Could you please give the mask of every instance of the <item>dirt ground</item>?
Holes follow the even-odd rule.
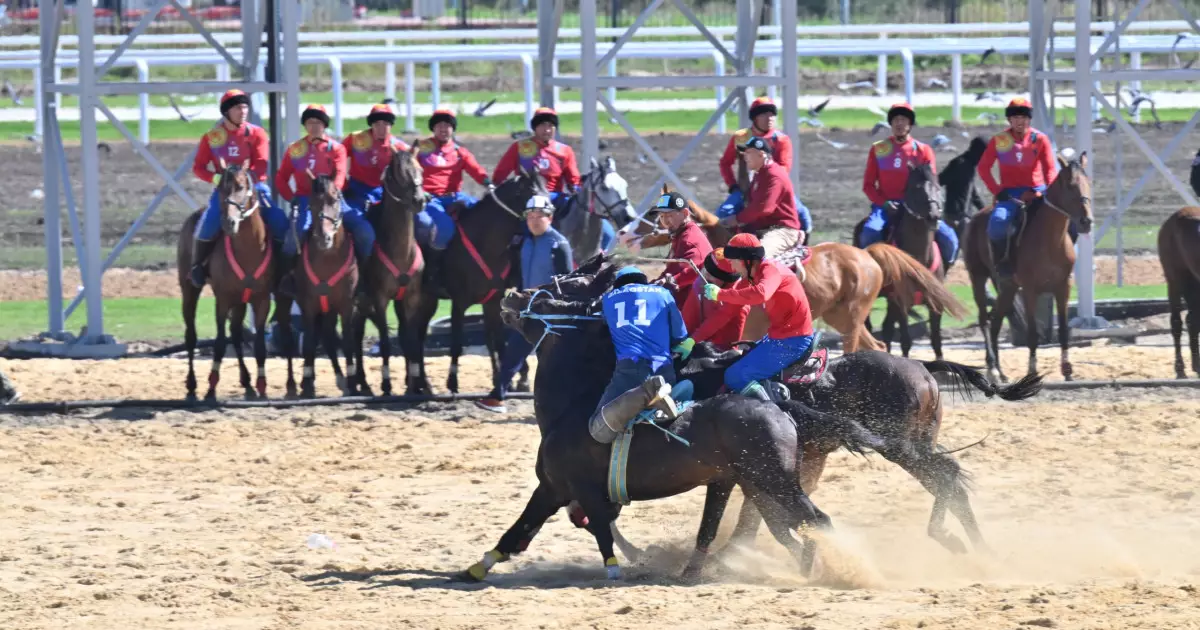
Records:
[[[626,508],[619,525],[632,542],[650,550],[638,563],[624,562],[625,581],[608,583],[591,537],[556,515],[526,553],[499,567],[484,585],[451,584],[445,578],[477,560],[518,515],[536,482],[532,472],[538,435],[529,403],[515,403],[509,414],[494,417],[467,404],[386,408],[343,407],[205,412],[92,411],[63,416],[0,416],[0,472],[7,489],[0,501],[0,616],[4,628],[511,628],[898,628],[1195,628],[1200,568],[1194,476],[1200,444],[1200,400],[1183,389],[1044,394],[1028,403],[966,402],[947,396],[941,443],[953,448],[990,436],[984,444],[957,455],[972,475],[974,505],[995,555],[952,556],[924,535],[932,499],[914,480],[885,460],[834,454],[814,499],[833,519],[837,533],[823,543],[818,576],[811,582],[801,579],[773,540],[761,533],[754,552],[709,570],[702,585],[685,586],[676,579],[695,537],[703,491]],[[182,383],[181,361],[123,360],[119,362],[0,361],[33,400],[62,397],[171,395]],[[1077,367],[1086,379],[1150,364],[1157,349],[1076,349]],[[483,389],[483,362],[469,356],[463,382],[467,390]],[[336,547],[313,550],[304,544],[312,533],[326,534]],[[1023,354],[1012,350],[1004,358],[1014,371],[1024,362]]]

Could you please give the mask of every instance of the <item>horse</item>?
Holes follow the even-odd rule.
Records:
[[[209,283],[216,299],[217,334],[206,400],[214,401],[220,376],[219,368],[226,351],[226,320],[230,319],[230,335],[239,364],[241,383],[246,399],[266,398],[266,322],[270,307],[274,265],[271,237],[259,209],[260,202],[248,164],[231,164],[223,167],[221,179],[217,187],[222,227],[222,242],[209,261]],[[193,232],[203,212],[197,211],[184,221],[177,244],[177,266],[189,367],[186,382],[188,400],[195,400],[197,384],[194,368],[195,351],[197,340],[195,322],[197,305],[202,289],[194,286],[188,278],[193,242]],[[243,327],[247,304],[253,307],[255,329],[254,350],[257,367],[257,381],[253,385],[244,360]]]
[[[300,394],[307,398],[315,397],[315,357],[318,333],[332,364],[339,388],[344,395],[352,395],[356,389],[356,352],[361,353],[354,345],[358,338],[354,330],[355,289],[359,275],[352,239],[348,238],[343,222],[343,204],[341,195],[329,175],[311,176],[312,180],[309,209],[312,216],[311,229],[301,248],[296,296],[304,323],[304,366]],[[342,327],[341,343],[346,362],[346,376],[342,371],[337,358],[338,345],[337,322],[340,316]],[[289,382],[291,378],[291,353],[289,353]]]
[[[416,310],[404,326],[415,326],[419,343],[406,351],[406,390],[408,394],[427,394],[431,392],[424,365],[424,343],[429,323],[436,311],[443,289],[451,301],[451,361],[446,386],[451,393],[458,393],[458,361],[462,353],[465,311],[471,305],[482,304],[487,344],[494,374],[499,371],[499,358],[503,345],[503,324],[500,317],[499,297],[507,286],[514,259],[513,247],[525,230],[523,213],[527,200],[535,194],[546,194],[540,176],[521,169],[519,175],[504,182],[471,206],[455,204],[457,236],[444,252],[438,278],[425,278]]]
[[[619,228],[637,219],[636,214],[628,198],[628,184],[616,170],[615,160],[609,155],[601,165],[595,158],[591,158],[591,169],[584,175],[578,192],[565,209],[555,217],[554,227],[568,239],[575,260],[588,260],[601,252],[602,228],[604,219],[611,220]]]
[[[886,347],[874,337],[865,325],[873,305],[884,286],[892,286],[892,295],[907,313],[918,291],[930,308],[957,314],[964,311],[957,300],[928,269],[899,249],[883,243],[874,244],[865,250],[842,243],[828,242],[809,247],[811,257],[796,272],[804,287],[814,319],[822,319],[841,334],[842,350],[849,354],[862,348],[882,350]],[[632,246],[655,247],[670,242],[666,232],[650,232],[651,220],[659,211],[651,209],[636,226],[624,228],[622,239]],[[693,218],[704,230],[714,247],[724,246],[733,233],[720,225],[717,217],[697,204],[689,201],[689,210]],[[743,339],[760,339],[769,326],[762,308],[751,309],[743,335]]]
[[[701,570],[732,490],[737,485],[759,507],[774,537],[789,550],[805,577],[810,574],[816,548],[808,529],[829,529],[832,521],[807,498],[797,480],[797,455],[808,439],[807,429],[837,433],[848,447],[863,453],[879,441],[856,424],[791,403],[786,412],[779,406],[729,393],[692,406],[671,424],[670,430],[690,444],[662,439],[655,429],[636,426],[629,453],[627,483],[629,500],[640,501],[671,497],[705,484],[708,494],[695,550],[684,577],[694,576]],[[573,500],[577,500],[588,517],[586,528],[596,538],[609,578],[620,579],[620,567],[613,550],[612,524],[620,510],[605,493],[611,448],[592,439],[587,423],[616,364],[605,322],[592,319],[541,341],[534,392],[538,423],[543,432],[536,467],[539,482],[521,516],[482,559],[457,577],[464,580],[481,581],[493,565],[525,550],[546,520]],[[520,316],[529,313],[572,316],[591,312],[598,294],[584,294],[579,301],[535,300],[535,296],[553,285],[535,291],[511,292],[504,298],[504,320],[535,341],[545,332],[541,321]],[[611,280],[617,266],[609,266],[601,273]]]
[[[1161,226],[1158,236],[1158,254],[1168,286],[1168,294],[1171,316],[1171,327],[1175,348],[1175,376],[1180,379],[1186,378],[1186,371],[1182,351],[1182,332],[1183,324],[1181,313],[1185,301],[1188,309],[1187,322],[1192,370],[1200,377],[1200,207],[1186,207],[1172,214]],[[1197,170],[1193,168],[1193,181],[1195,183]]]
[[[995,206],[975,215],[968,224],[964,260],[971,282],[978,311],[978,321],[985,340],[987,370],[992,382],[1004,382],[1006,378],[999,364],[998,339],[1003,321],[1011,312],[1017,291],[1021,289],[1027,322],[1036,322],[1036,307],[1040,293],[1053,293],[1056,301],[1061,356],[1060,369],[1065,380],[1072,381],[1072,367],[1068,357],[1069,330],[1066,322],[1071,273],[1075,263],[1075,253],[1068,230],[1070,222],[1075,221],[1081,233],[1090,233],[1092,226],[1091,185],[1086,173],[1088,158],[1085,152],[1069,163],[1059,155],[1057,159],[1061,170],[1040,199],[1031,203],[1024,213],[1024,226],[1010,252],[1016,262],[1012,279],[1003,280],[995,275],[987,233],[987,224]],[[1028,337],[1029,358],[1028,373],[1035,373],[1038,335],[1032,332]],[[990,278],[998,292],[993,309],[988,309],[987,283]]]
[[[946,269],[934,240],[938,223],[941,219],[944,196],[936,175],[929,164],[910,165],[902,214],[894,220],[889,229],[891,242],[930,270],[940,283],[944,283]],[[900,339],[902,355],[907,358],[912,345],[908,322],[908,311],[901,309],[900,303],[889,295],[887,311],[882,327],[883,340],[890,352],[896,325],[900,327]],[[941,325],[943,310],[929,307],[930,342],[937,360],[943,359]],[[955,316],[963,316],[965,312],[956,300],[946,306]],[[861,231],[866,219],[855,225],[852,238],[854,242],[859,242]],[[919,303],[922,296],[914,296],[914,301]]]
[[[421,301],[423,261],[421,250],[414,237],[414,216],[424,205],[422,169],[416,159],[419,147],[415,144],[410,152],[394,152],[384,174],[383,181],[384,196],[382,202],[367,214],[377,234],[375,251],[364,271],[367,297],[361,301],[355,319],[354,329],[357,334],[357,370],[359,391],[371,396],[364,369],[362,347],[366,321],[369,317],[379,333],[379,345],[382,361],[381,389],[384,395],[391,395],[390,359],[391,349],[387,321],[387,305],[392,303],[398,322],[398,332],[406,360],[407,374],[421,357],[414,348],[422,342],[417,327],[407,324],[415,315]]]

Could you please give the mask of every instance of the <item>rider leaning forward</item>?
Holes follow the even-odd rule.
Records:
[[[682,309],[685,324],[695,343],[708,341],[719,351],[729,350],[741,339],[750,308],[746,305],[704,300],[704,287],[710,283],[721,289],[733,287],[741,278],[734,270],[731,262],[724,257],[724,248],[718,248],[707,255],[703,262],[700,276],[694,280]]]

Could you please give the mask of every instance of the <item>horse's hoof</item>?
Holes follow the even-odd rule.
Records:
[[[458,381],[456,377],[452,377],[447,379],[446,386],[448,391],[452,394],[458,394],[459,390]]]
[[[472,575],[468,569],[455,574],[447,579],[448,582],[457,583],[471,583],[469,584],[481,583],[483,580]]]
[[[252,389],[248,389],[244,391],[243,399],[247,401],[251,401],[258,400],[259,398],[258,394]]]
[[[514,392],[519,392],[526,393],[530,392],[530,388],[528,380],[520,380],[513,389]]]
[[[193,403],[197,401],[197,396],[195,390],[188,392],[185,397],[185,402]],[[1186,375],[1181,375],[1180,378],[1186,378]]]
[[[702,568],[698,567],[688,566],[682,573],[680,577],[681,582],[687,585],[695,585],[701,582],[702,574]]]
[[[206,394],[204,398],[205,402],[215,403],[217,400],[217,396],[215,390],[209,390]]]

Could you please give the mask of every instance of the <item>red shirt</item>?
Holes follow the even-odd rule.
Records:
[[[566,184],[577,189],[582,181],[573,150],[567,145],[554,140],[543,146],[536,140],[531,138],[514,142],[501,158],[495,169],[492,179],[498,185],[505,180],[521,166],[532,172],[538,172],[544,179],[546,192],[566,192]]]
[[[792,147],[790,139],[786,134],[774,129],[764,134],[752,127],[738,131],[731,137],[719,162],[720,172],[728,188],[737,185],[735,167],[739,160],[743,159],[737,150],[737,146],[746,142],[753,135],[766,139],[772,150],[773,159],[781,165],[789,174],[792,157]]]
[[[382,185],[382,177],[391,159],[393,153],[410,150],[409,146],[400,139],[390,135],[384,141],[376,141],[371,130],[367,129],[347,136],[342,143],[349,160],[349,177],[373,188]]]
[[[420,140],[418,158],[423,171],[423,189],[435,197],[461,192],[464,172],[482,186],[488,175],[470,151],[451,140],[439,146],[433,138]]]
[[[306,171],[311,170],[314,176],[327,175],[331,177],[336,188],[340,190],[344,187],[347,173],[347,157],[345,147],[327,137],[313,138],[306,137],[289,146],[274,179],[275,188],[284,199],[290,202],[297,196],[308,196],[311,191],[311,181]],[[294,178],[294,189],[288,182]]]
[[[691,286],[682,312],[686,328],[695,342],[709,341],[722,350],[730,349],[736,342],[741,340],[744,326],[751,307],[707,300],[703,296],[703,289],[706,283],[704,278],[698,276]]]
[[[249,167],[257,182],[265,182],[268,176],[269,140],[267,133],[263,128],[247,123],[232,129],[227,121],[223,121],[201,138],[193,165],[193,172],[197,178],[209,183],[213,182],[213,175],[223,170],[219,165],[219,160],[224,160],[226,165],[243,163],[249,159]]]
[[[744,208],[736,216],[744,231],[760,231],[775,227],[786,227],[799,230],[801,226],[795,204],[795,197],[789,175],[786,169],[777,162],[772,161],[757,172],[752,180],[747,201]]]
[[[905,193],[911,165],[929,164],[936,173],[936,161],[932,147],[912,139],[900,144],[893,137],[875,143],[870,149],[863,180],[863,191],[870,200],[873,205],[881,206],[889,200],[903,200]]]
[[[704,232],[693,220],[687,220],[678,232],[672,235],[669,258],[690,260],[698,267],[702,267],[704,260],[713,249]],[[679,289],[674,294],[676,304],[684,304],[693,282],[700,276],[692,266],[685,263],[668,263],[664,270],[662,276],[672,276]]]
[[[1057,174],[1057,167],[1048,135],[1030,128],[1022,139],[1017,139],[1011,128],[992,137],[977,166],[977,172],[993,196],[1008,188],[1033,187],[1050,184]],[[1000,181],[996,181],[992,173],[992,165],[999,161]]]
[[[768,336],[775,339],[782,339],[813,334],[813,324],[810,306],[804,289],[796,275],[775,261],[768,259],[754,266],[754,282],[739,282],[732,288],[720,289],[717,301],[729,304],[750,306],[763,305],[770,321]]]

